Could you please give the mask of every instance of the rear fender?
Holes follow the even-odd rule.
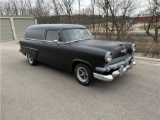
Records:
[[[31,55],[35,58],[37,58],[38,53],[38,49],[33,48],[24,46],[21,47],[21,52],[23,53],[27,53]]]

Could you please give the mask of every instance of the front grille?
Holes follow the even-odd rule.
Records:
[[[132,59],[132,55],[127,55],[129,56],[126,56],[115,61],[111,63],[106,65],[105,68],[108,69],[112,70],[113,69],[114,70],[118,68],[122,65],[125,66],[129,64],[130,64],[130,62]]]
[[[111,63],[107,64],[109,65],[119,62],[125,60],[129,57],[133,55],[131,54],[127,54],[127,55],[116,58],[113,59]]]

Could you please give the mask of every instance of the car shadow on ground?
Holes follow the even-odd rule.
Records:
[[[127,73],[126,72],[123,76],[119,76],[117,77],[112,81],[103,81],[95,79],[93,81],[89,86],[95,88],[103,88],[101,89],[105,88],[106,90],[106,88],[114,86],[114,87],[118,85],[119,86],[124,85],[125,82],[125,84],[127,83],[129,78],[129,74]],[[76,81],[76,78],[75,78],[73,73],[70,73],[65,71],[51,66],[43,63],[39,63],[39,65],[51,70],[55,71],[56,73],[60,73],[59,75],[69,76],[68,77],[72,79],[70,80],[74,80],[78,83],[76,84],[80,84]]]
[[[129,73],[125,73],[123,76],[116,77],[113,81],[108,81],[110,82],[104,81],[103,81],[95,79],[94,80],[88,87],[94,89],[94,90],[103,91],[107,90],[108,91],[112,90],[116,88],[120,89],[120,87],[122,87],[126,85],[129,81],[130,75],[129,77]],[[76,85],[78,88],[79,84],[76,80],[76,78],[75,78],[73,73],[70,73],[65,71],[51,66],[43,63],[39,63],[39,65],[34,67],[39,67],[43,68],[46,73],[46,70],[48,74],[48,72],[52,73],[52,70],[59,78],[59,76],[63,76],[65,78],[61,80],[64,80],[66,82],[65,80],[69,80],[67,81],[72,83],[70,84]],[[27,60],[26,60],[21,63],[23,64],[28,64]],[[81,84],[80,86],[82,86]]]
[[[96,80],[92,83],[91,87],[94,88],[96,88],[100,90],[101,88],[101,90],[106,89],[104,90],[108,89],[106,90],[112,90],[116,88],[125,86],[129,81],[128,82],[129,76],[128,74],[123,74],[125,75],[117,77],[112,81],[103,81],[95,79]]]

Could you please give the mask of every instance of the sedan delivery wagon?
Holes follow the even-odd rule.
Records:
[[[20,40],[20,52],[27,56],[27,59],[30,65],[37,65],[39,61],[58,68],[74,73],[76,78],[80,84],[85,85],[89,85],[95,78],[99,80],[107,81],[111,81],[117,76],[121,75],[129,69],[131,69],[135,63],[133,56],[136,48],[135,44],[126,43],[122,42],[111,42],[107,41],[95,40],[93,36],[85,26],[73,24],[46,24],[42,25],[35,25],[28,27],[26,31],[24,40]]]

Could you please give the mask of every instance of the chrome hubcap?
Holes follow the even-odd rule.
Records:
[[[78,67],[77,70],[76,74],[77,74],[78,79],[82,82],[87,82],[88,78],[88,74],[85,68],[82,67]]]
[[[31,63],[32,65],[33,61],[33,57],[29,54],[28,55],[27,54],[29,63]]]

